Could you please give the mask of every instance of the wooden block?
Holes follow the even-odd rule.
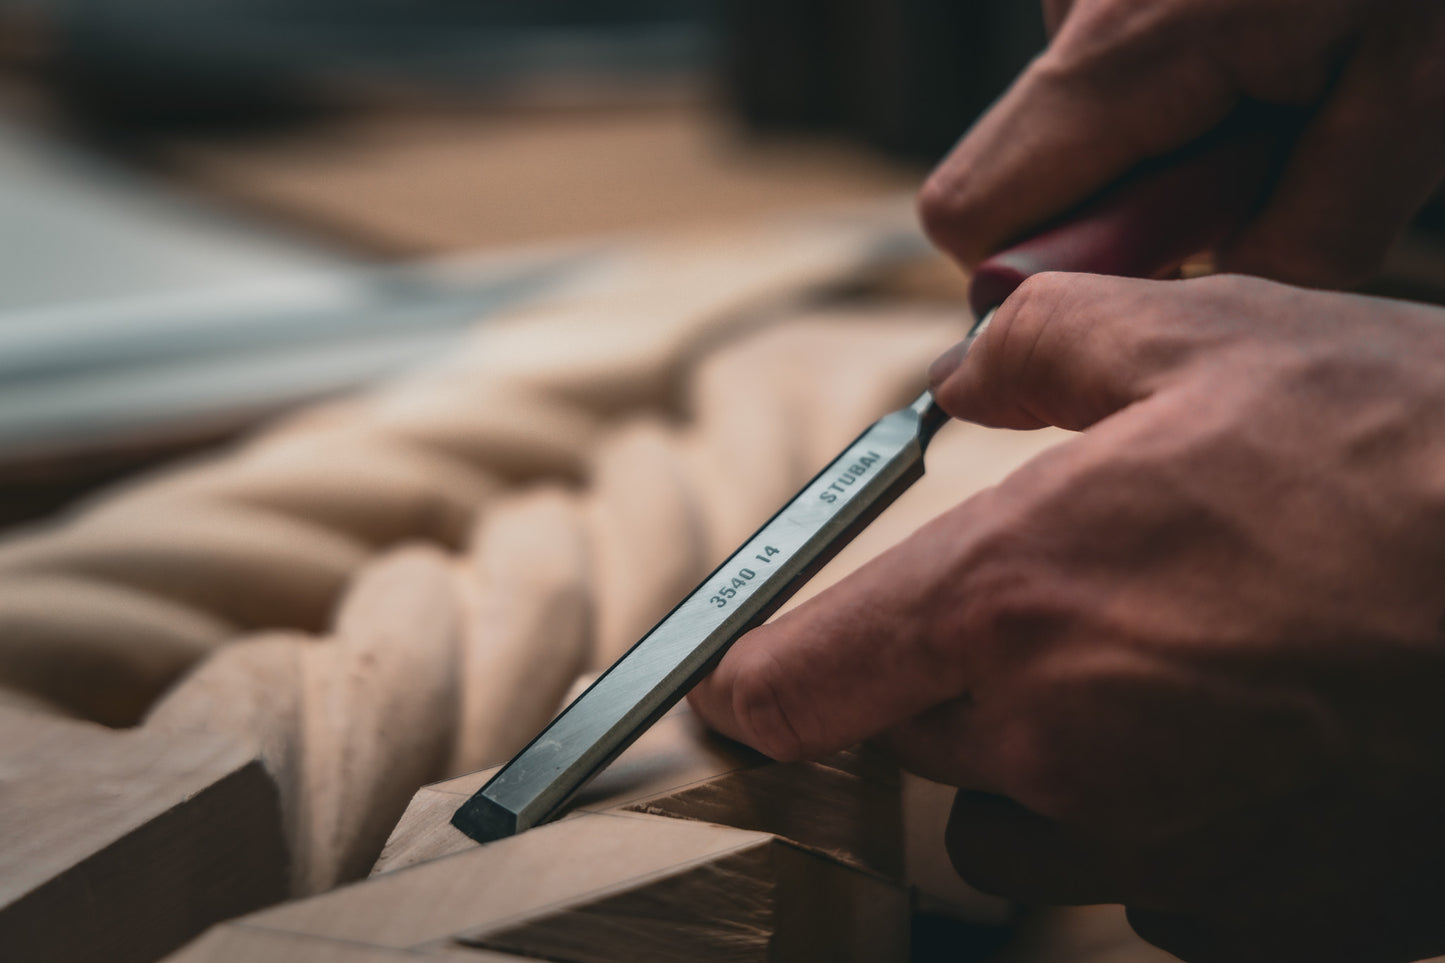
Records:
[[[579,794],[566,818],[624,807],[695,785],[759,763],[764,758],[735,743],[718,738],[701,738],[700,728],[686,708],[679,708],[661,720]],[[477,844],[449,824],[454,811],[492,776],[495,767],[425,786],[414,796],[372,872],[375,876],[454,853],[477,848]]]
[[[720,823],[777,834],[850,864],[865,867],[893,879],[902,878],[901,817],[895,771],[879,781],[849,770],[862,760],[856,749],[814,761],[785,764],[768,763],[739,769],[727,775],[631,803],[624,808],[638,812]]]
[[[0,752],[0,944],[7,958],[29,961],[150,961],[182,944],[213,922],[280,900],[286,892],[284,840],[279,802],[273,781],[248,747],[229,739],[198,734],[160,738],[141,730],[119,733],[92,724],[20,712],[0,714],[7,744]]]
[[[744,849],[694,864],[680,864],[671,875],[607,894],[593,902],[552,909],[534,918],[493,928],[484,927],[459,935],[459,942],[547,959],[599,963],[638,959],[668,963],[742,961],[895,961],[906,957],[909,925],[908,897],[900,887],[773,836]]]
[[[682,960],[898,960],[907,954],[907,896],[897,884],[767,834],[683,820],[624,813],[587,813],[313,898],[252,914],[243,925],[270,931],[349,941],[367,947],[430,952],[458,943],[558,960],[590,961],[647,959]],[[189,963],[215,959],[210,936],[172,958]]]
[[[273,632],[239,639],[203,663],[154,707],[141,728],[161,740],[183,740],[204,736],[247,745],[274,781],[282,813],[286,815],[288,870],[297,871],[297,862],[288,855],[296,849],[297,813],[302,805],[304,748],[298,736],[303,727],[304,711],[300,682],[305,651],[319,643],[314,637],[292,632]]]
[[[473,786],[480,788],[482,780],[474,774],[422,787],[415,793],[386,842],[371,872],[372,877],[475,848],[477,844],[450,823],[451,816],[470,795],[465,788]],[[484,775],[496,770],[484,770]]]
[[[324,894],[251,915],[248,925],[346,939],[369,945],[406,949],[452,938],[453,934],[504,924],[552,907],[587,901],[593,894],[624,885],[634,885],[672,873],[677,866],[733,852],[768,839],[764,834],[635,814],[589,813],[537,828],[524,834],[389,873]]]
[[[900,880],[902,869],[901,815],[897,769],[873,753],[853,749],[813,762],[778,764],[740,745],[704,731],[685,705],[662,719],[574,799],[568,817],[619,810],[708,822],[783,836],[800,845],[824,852],[841,861]],[[382,874],[477,846],[449,824],[452,813],[496,771],[488,770],[435,784],[417,792],[387,843],[372,875]]]

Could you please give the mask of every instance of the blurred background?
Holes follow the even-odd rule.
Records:
[[[609,239],[660,228],[703,227],[907,192],[1044,42],[1035,0],[141,0],[0,0],[0,527],[47,514],[98,484],[188,450],[225,440],[271,413],[444,354],[468,324],[564,283]],[[1382,290],[1439,298],[1445,215],[1437,204],[1393,263]]]

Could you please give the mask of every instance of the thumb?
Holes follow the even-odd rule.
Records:
[[[740,638],[716,667],[690,694],[693,709],[716,729],[779,760],[792,761],[843,748],[886,731],[932,707],[968,691],[975,661],[960,642],[970,637],[979,612],[958,589],[958,567],[974,538],[985,538],[1002,512],[989,507],[992,489],[964,502],[806,603]]]
[[[1210,327],[1191,317],[1189,294],[1202,282],[1152,281],[1073,273],[1042,273],[1030,277],[998,307],[991,322],[966,350],[962,343],[939,358],[928,372],[936,400],[951,416],[990,426],[1025,429],[1051,425],[1078,431],[1150,395],[1212,337]]]

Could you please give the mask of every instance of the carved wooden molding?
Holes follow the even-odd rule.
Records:
[[[223,924],[172,958],[185,963],[226,960],[267,947],[279,936],[325,944],[338,961],[354,946],[361,961],[373,950],[405,950],[429,955],[484,950],[543,959],[598,963],[638,959],[695,963],[713,961],[906,960],[910,910],[903,865],[900,784],[896,770],[882,758],[860,749],[813,762],[780,764],[703,732],[688,712],[680,709],[658,724],[596,781],[561,821],[482,847],[447,824],[451,813],[491,772],[476,773],[426,788],[413,799],[369,881]]]
[[[300,899],[209,930],[180,959],[385,961],[426,955],[477,962],[525,954],[556,959],[893,959],[907,938],[908,886],[952,901],[939,848],[917,838],[917,816],[942,798],[859,753],[784,767],[686,729],[685,717],[671,717],[591,789],[568,820],[479,849],[445,822],[476,775],[421,785],[502,761],[541,727],[578,675],[608,664],[864,424],[916,394],[925,364],[963,329],[957,308],[886,303],[809,305],[803,293],[854,276],[898,220],[890,216],[648,249],[602,292],[483,329],[451,365],[291,418],[235,450],[104,495],[61,524],[0,545],[0,809],[0,944],[23,959],[151,961],[217,922],[290,897]],[[953,425],[930,450],[929,476],[805,590],[812,593],[969,492],[991,483],[1058,435],[994,433]]]

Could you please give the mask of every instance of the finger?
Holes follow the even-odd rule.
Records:
[[[967,883],[983,891],[1025,903],[1038,904],[1077,905],[1120,902],[1123,896],[1105,855],[1061,825],[1033,813],[1004,797],[961,790],[956,797],[946,833],[946,846],[956,871]]]
[[[695,710],[716,729],[781,761],[804,758],[849,746],[878,734],[968,690],[972,670],[969,650],[959,642],[971,635],[979,610],[957,567],[973,545],[1017,513],[994,505],[992,491],[971,498],[797,609],[743,636],[690,696]]]
[[[1051,425],[1079,431],[1151,394],[1216,334],[1202,319],[1189,316],[1194,293],[1203,290],[1199,282],[1149,281],[1067,273],[1048,273],[1031,276],[1000,307],[964,357],[956,352],[946,353],[930,370],[933,392],[940,405],[953,416],[991,426],[1024,429]]]
[[[1381,17],[1364,40],[1328,100],[1299,137],[1284,174],[1263,213],[1219,256],[1223,268],[1311,286],[1346,287],[1367,279],[1416,210],[1423,205],[1445,172],[1445,25],[1445,8],[1438,4],[1416,4],[1419,15]]]
[[[935,242],[962,264],[971,265],[1037,225],[1081,203],[1146,160],[1165,156],[1202,136],[1226,118],[1237,100],[1232,82],[1189,37],[1190,31],[1174,21],[1169,4],[1095,4],[1069,11],[1055,40],[962,140],[927,181],[919,197],[920,217]]]

